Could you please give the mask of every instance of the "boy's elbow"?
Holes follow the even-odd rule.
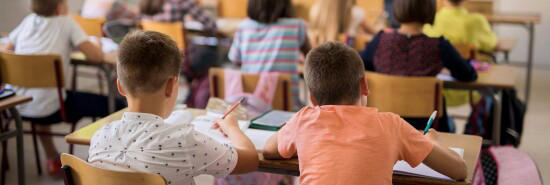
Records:
[[[457,160],[457,164],[455,169],[456,169],[455,173],[453,173],[450,177],[455,180],[462,180],[466,179],[467,175],[467,167],[464,159],[461,158]]]

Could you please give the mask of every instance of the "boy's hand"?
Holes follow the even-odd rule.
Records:
[[[431,128],[432,129],[429,129],[428,133],[426,133],[425,137],[433,141],[437,142],[439,137],[439,135],[437,131],[435,129]]]
[[[234,129],[239,129],[238,123],[236,119],[230,114],[224,119],[220,119],[216,120],[214,125],[212,125],[211,129],[218,129],[225,135],[223,136],[227,136],[227,133]]]

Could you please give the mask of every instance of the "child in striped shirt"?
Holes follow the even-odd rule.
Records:
[[[292,75],[292,85],[293,107],[297,110],[302,104],[299,99],[299,92],[298,85],[299,81],[298,66],[303,54],[304,56],[311,48],[306,32],[307,28],[303,20],[291,18],[292,7],[290,0],[282,0],[278,1],[266,0],[249,0],[247,11],[249,18],[241,22],[235,35],[228,57],[234,63],[241,66],[242,72],[250,73],[273,72],[278,72]]]

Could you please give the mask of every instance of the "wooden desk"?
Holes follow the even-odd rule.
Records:
[[[393,183],[420,184],[451,184],[455,185],[470,184],[477,160],[480,152],[482,139],[478,136],[461,135],[444,133],[440,133],[439,141],[442,146],[449,147],[456,147],[464,149],[464,158],[466,162],[468,173],[466,181],[461,182],[457,182],[433,179],[397,175],[393,175]],[[75,144],[89,145],[91,139],[95,132],[105,125],[115,120],[119,120],[127,109],[123,109],[74,132],[65,137],[66,143]],[[260,152],[259,154],[260,162],[259,167],[259,171],[289,175],[299,175],[298,159],[284,160],[266,160]],[[192,113],[194,117],[205,114],[205,110],[199,109],[187,109]]]
[[[464,82],[444,80],[443,79],[445,88],[450,88],[473,89],[495,88],[500,89],[514,89],[516,81],[516,67],[510,65],[502,64],[498,64],[496,65],[492,65],[488,71],[482,72],[478,72],[478,79],[474,82]]]
[[[4,111],[5,110],[9,110],[15,121],[16,130],[12,131],[7,131],[3,133],[0,133],[0,141],[4,141],[9,139],[16,136],[17,156],[17,163],[18,185],[24,185],[25,183],[24,157],[24,151],[23,132],[22,121],[20,116],[15,106],[29,102],[32,100],[32,97],[16,95],[5,99],[0,100],[0,110]],[[1,150],[5,151],[8,149],[4,148]]]
[[[527,29],[529,37],[528,47],[527,62],[526,84],[525,89],[525,99],[526,107],[529,101],[531,82],[533,62],[534,43],[535,29],[535,24],[540,24],[541,20],[541,16],[540,13],[528,12],[522,12],[524,13],[516,12],[495,12],[490,14],[485,14],[489,22],[493,24],[507,24],[518,25],[523,27]]]

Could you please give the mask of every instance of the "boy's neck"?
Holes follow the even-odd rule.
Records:
[[[423,25],[419,23],[403,23],[398,30],[398,33],[404,34],[410,36],[418,35],[422,34],[422,31]]]
[[[166,118],[170,115],[172,109],[168,109],[166,105],[164,104],[165,100],[160,98],[157,98],[153,96],[148,96],[150,97],[128,97],[126,98],[128,102],[128,111],[130,112],[147,113],[156,115],[161,117],[165,119]]]

